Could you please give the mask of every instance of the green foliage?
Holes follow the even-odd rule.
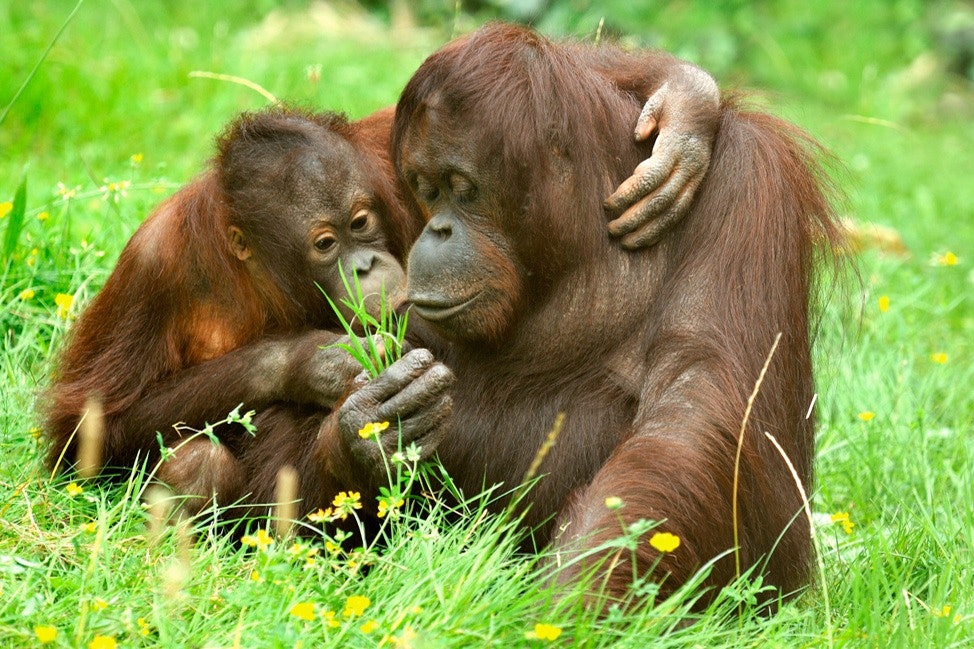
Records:
[[[263,106],[263,97],[239,85],[188,76],[197,69],[248,78],[283,99],[360,116],[392,102],[420,60],[454,33],[494,16],[512,17],[519,2],[442,3],[425,19],[431,28],[397,31],[352,5],[327,13],[332,3],[139,3],[87,0],[54,43],[75,2],[1,2],[0,106],[11,107],[0,126],[0,204],[11,204],[0,222],[6,251],[0,285],[0,441],[0,639],[5,647],[37,647],[36,625],[56,628],[55,646],[87,646],[97,634],[116,638],[121,646],[372,646],[415,633],[414,646],[540,646],[525,636],[541,622],[562,630],[553,646],[824,646],[965,647],[974,641],[974,447],[971,443],[974,375],[974,191],[969,170],[974,168],[974,91],[964,78],[950,75],[933,27],[955,3],[869,0],[855,3],[760,2],[546,2],[532,16],[545,31],[593,39],[603,18],[603,37],[669,49],[711,69],[722,85],[761,88],[763,105],[807,128],[846,166],[838,181],[849,195],[842,209],[854,223],[891,227],[893,238],[865,236],[856,257],[862,281],[832,287],[816,336],[818,447],[813,503],[826,580],[769,618],[747,613],[761,582],[744,579],[690,627],[682,623],[692,589],[673,602],[656,602],[652,582],[638,582],[640,606],[596,616],[578,590],[556,593],[543,578],[546,560],[516,552],[520,538],[510,521],[483,513],[484,497],[471,497],[457,513],[440,501],[409,498],[385,524],[385,542],[369,551],[370,570],[353,569],[355,538],[333,557],[322,535],[298,550],[278,539],[262,550],[240,546],[240,534],[217,534],[207,519],[146,534],[151,516],[138,499],[145,486],[139,473],[120,486],[79,485],[81,494],[43,470],[35,401],[74,317],[101,287],[128,236],[164,195],[188,180],[213,153],[212,139],[237,111]],[[395,485],[423,477],[406,463],[390,466],[386,508],[399,501]],[[11,226],[27,163],[31,170],[20,226]],[[361,616],[343,614],[349,596],[366,596],[371,602]],[[315,617],[309,622],[291,611],[310,601]]]
[[[26,205],[27,179],[26,173],[16,191],[12,205],[7,217],[8,220],[3,242],[2,257],[4,261],[9,260],[18,241],[24,222]]]
[[[342,304],[350,309],[352,316],[350,320],[346,318],[341,309],[326,292],[325,297],[349,338],[349,343],[337,343],[335,346],[346,350],[366,371],[369,376],[374,378],[401,357],[408,321],[408,310],[401,315],[397,314],[394,305],[389,303],[383,287],[378,299],[379,318],[370,313],[366,303],[367,299],[373,299],[377,296],[364,295],[357,275],[353,270],[351,283],[339,260],[339,271],[347,296],[341,299]],[[357,333],[363,334],[361,339]]]

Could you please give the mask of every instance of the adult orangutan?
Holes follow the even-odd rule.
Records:
[[[447,45],[424,62],[401,94],[393,132],[394,161],[427,225],[408,256],[408,295],[414,314],[448,342],[433,350],[454,373],[453,410],[437,452],[456,484],[471,494],[493,484],[519,485],[560,412],[565,414],[559,437],[539,468],[544,475],[528,494],[524,519],[537,541],[559,555],[560,579],[570,579],[600,561],[610,595],[623,598],[634,576],[652,573],[666,595],[713,559],[708,586],[726,585],[736,574],[735,547],[743,570],[756,565],[768,583],[787,595],[807,583],[810,552],[809,530],[798,491],[782,458],[762,433],[776,436],[808,489],[812,479],[813,422],[806,415],[813,398],[809,335],[809,305],[814,243],[837,232],[815,160],[816,147],[793,126],[727,100],[720,108],[718,133],[710,167],[688,215],[658,245],[635,254],[621,250],[606,234],[601,200],[647,152],[617,117],[639,112],[633,96],[592,72],[592,60],[616,70],[645,70],[645,58],[610,48],[555,44],[525,28],[495,24]],[[380,376],[349,396],[335,413],[345,438],[366,421],[394,420],[403,401],[409,412],[427,401],[423,389],[399,375]],[[627,524],[647,518],[681,540],[678,549],[663,553],[641,538],[633,557],[590,552],[623,531],[618,515]],[[735,535],[734,504],[735,457],[749,396],[779,333],[781,337],[742,435]],[[606,507],[607,497],[625,502],[620,512]]]
[[[50,463],[62,466],[77,462],[77,425],[92,397],[105,405],[106,427],[101,464],[116,471],[158,457],[157,430],[168,447],[182,440],[174,422],[193,429],[220,418],[239,404],[266,411],[257,418],[265,442],[250,443],[234,426],[218,431],[225,444],[193,443],[181,449],[159,474],[182,494],[203,496],[217,490],[226,502],[267,491],[269,482],[260,476],[282,463],[308,457],[306,428],[317,428],[358,371],[343,350],[321,347],[337,340],[329,310],[316,284],[336,298],[344,292],[337,280],[337,259],[358,272],[370,292],[382,284],[393,294],[402,275],[399,261],[423,224],[400,207],[387,153],[392,110],[381,111],[358,122],[286,109],[241,117],[224,135],[213,167],[165,203],[135,232],[103,290],[78,321],[47,399]],[[640,76],[627,69],[616,81],[651,97],[637,123],[638,138],[657,136],[653,157],[608,201],[613,212],[632,206],[608,225],[626,247],[648,245],[684,211],[706,169],[714,126],[681,118],[697,104],[715,107],[716,87],[708,77],[691,66],[660,57]],[[329,445],[328,463],[353,476],[361,470],[347,455],[366,456],[353,439]],[[308,504],[330,489],[310,474],[301,482]],[[425,354],[413,354],[410,378],[416,380],[434,365]],[[298,444],[295,456],[283,456],[277,439]],[[244,445],[253,449],[243,471],[237,460]],[[276,461],[252,464],[269,453]],[[448,407],[448,398],[429,411]]]

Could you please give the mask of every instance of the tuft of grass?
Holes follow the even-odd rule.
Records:
[[[378,297],[378,317],[371,314],[366,304],[367,300],[376,296],[364,294],[356,273],[353,270],[351,283],[339,260],[338,269],[347,296],[340,300],[352,313],[352,319],[346,318],[341,309],[327,293],[323,293],[349,339],[349,343],[338,343],[334,345],[345,350],[363,367],[371,378],[375,378],[388,367],[401,358],[408,322],[408,309],[401,315],[396,312],[394,305],[389,303],[383,286]]]

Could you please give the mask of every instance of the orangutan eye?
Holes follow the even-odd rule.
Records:
[[[463,202],[468,202],[474,200],[477,196],[477,189],[471,181],[463,175],[457,174],[453,174],[450,179],[451,190],[456,200]]]
[[[323,236],[314,241],[314,248],[320,252],[325,252],[332,248],[336,243],[335,237],[330,236]]]
[[[424,177],[416,176],[414,183],[414,191],[420,199],[426,202],[431,202],[436,200],[439,195],[439,190],[437,186],[431,183],[426,179]]]
[[[366,210],[361,210],[355,214],[350,223],[350,229],[355,232],[359,232],[365,229],[369,224],[369,219],[370,213]]]

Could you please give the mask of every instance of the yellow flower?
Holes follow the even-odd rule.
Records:
[[[326,627],[331,628],[336,628],[340,626],[340,624],[335,618],[337,614],[333,611],[330,610],[322,612],[322,619]]]
[[[848,512],[838,512],[831,515],[831,521],[840,523],[846,534],[851,534],[854,527],[855,523],[851,521]]]
[[[360,626],[360,631],[364,634],[368,634],[372,632],[378,628],[379,624],[374,620],[369,620]]]
[[[941,255],[939,254],[934,255],[933,265],[941,266],[956,266],[959,260],[956,254],[950,251],[947,251]]]
[[[143,160],[143,154],[140,152],[134,154],[130,157],[130,161],[133,166],[140,164]]]
[[[67,188],[62,182],[58,182],[57,187],[57,191],[58,195],[64,199],[69,200],[75,197],[78,191],[82,188],[78,185],[71,189]]]
[[[274,543],[274,539],[270,535],[264,528],[259,528],[255,535],[246,535],[241,538],[241,543],[246,546],[251,547],[255,547],[260,551],[265,551],[268,547]]]
[[[258,570],[255,569],[251,571],[250,577],[251,581],[259,583],[264,581]]]
[[[49,219],[50,218],[50,214],[46,211],[42,211],[37,215],[37,219],[40,221],[45,221]]]
[[[389,427],[389,421],[383,422],[372,422],[368,423],[357,432],[359,436],[364,439],[377,435]]]
[[[117,643],[114,637],[101,635],[96,635],[88,645],[88,649],[116,649]]]
[[[404,504],[404,500],[400,498],[394,503],[390,504],[391,498],[380,498],[378,505],[378,510],[377,515],[379,519],[385,517],[388,512],[396,513],[396,510]]]
[[[320,508],[315,512],[308,514],[308,517],[312,522],[319,523],[327,521],[333,514],[333,512],[331,508],[324,510]]]
[[[945,364],[948,359],[948,355],[943,352],[938,352],[931,355],[931,360],[936,363],[941,364]]]
[[[315,605],[311,602],[299,602],[291,607],[290,611],[290,615],[305,621],[312,621],[315,616]]]
[[[681,541],[679,536],[666,532],[657,532],[650,538],[649,543],[653,548],[660,552],[669,553],[677,549],[680,545]]]
[[[336,510],[335,515],[342,520],[346,519],[349,513],[356,509],[361,509],[362,506],[359,492],[348,492],[342,491],[337,494],[332,503]]]
[[[562,631],[559,627],[545,623],[535,624],[534,629],[525,633],[525,636],[529,639],[534,639],[548,641],[554,641],[561,635]]]
[[[20,292],[18,296],[20,300],[25,301],[29,300],[35,297],[36,293],[33,289],[25,289]]]
[[[139,627],[139,634],[144,637],[150,635],[150,626],[145,618],[141,617],[137,619],[137,623]]]
[[[89,522],[81,526],[81,530],[86,533],[95,533],[97,530],[97,522]]]
[[[74,299],[72,294],[58,293],[55,297],[55,303],[58,308],[57,313],[57,317],[65,320],[68,316]]]
[[[389,638],[394,646],[404,649],[408,649],[413,647],[413,642],[417,635],[411,626],[407,625],[399,636],[393,636]]]
[[[4,218],[11,212],[13,207],[13,203],[8,201],[9,202],[4,202],[0,203],[0,219]]]
[[[880,312],[885,313],[889,310],[890,302],[890,298],[885,295],[878,297],[878,307]]]
[[[622,508],[624,504],[623,500],[617,496],[610,496],[605,499],[605,505],[608,509],[613,510],[618,510]]]
[[[936,617],[947,617],[950,615],[952,608],[950,605],[945,605],[940,609],[931,610]]]
[[[871,421],[875,417],[875,413],[871,411],[863,411],[858,414],[859,419],[866,422]]]
[[[357,509],[361,507],[360,498],[360,492],[348,492],[342,491],[337,494],[333,500],[333,506],[340,508],[349,504],[353,507]]]
[[[369,606],[371,602],[369,598],[364,596],[354,595],[347,598],[342,615],[345,617],[360,616],[363,614],[365,609]]]
[[[39,625],[34,627],[34,632],[38,640],[42,644],[47,644],[52,642],[56,639],[58,632],[54,626],[44,625]]]
[[[101,598],[95,598],[93,601],[91,606],[94,611],[100,611],[108,607],[108,602]]]
[[[112,182],[107,179],[104,179],[105,185],[99,188],[103,193],[102,200],[107,200],[111,199],[114,203],[119,203],[121,197],[123,197],[127,195],[126,191],[131,185],[130,181],[126,180]]]
[[[69,497],[73,498],[83,493],[83,488],[75,482],[72,482],[66,487],[66,491]]]
[[[337,555],[342,551],[341,547],[337,544],[330,540],[325,540],[325,548],[328,553],[333,555]]]

